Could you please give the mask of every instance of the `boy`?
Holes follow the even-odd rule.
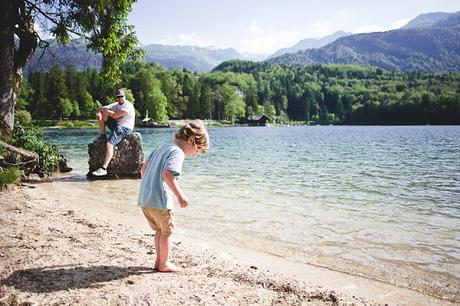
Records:
[[[174,194],[182,208],[189,206],[189,201],[180,188],[176,179],[180,175],[183,162],[185,156],[194,157],[199,151],[203,153],[207,151],[209,144],[209,137],[204,125],[201,121],[186,124],[179,129],[174,135],[174,139],[172,143],[163,145],[153,151],[141,167],[141,183],[138,201],[138,205],[142,207],[142,210],[150,226],[155,232],[155,242],[156,256],[155,269],[161,272],[175,272],[180,271],[178,267],[169,261],[169,255],[172,241],[171,235],[175,229],[172,197],[170,193]]]

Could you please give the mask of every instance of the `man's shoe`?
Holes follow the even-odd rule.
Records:
[[[92,172],[92,175],[97,176],[103,176],[107,175],[107,170],[103,169],[104,168],[100,168]]]

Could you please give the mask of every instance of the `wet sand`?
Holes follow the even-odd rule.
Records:
[[[0,260],[0,305],[28,302],[34,304],[125,305],[295,305],[371,305],[375,304],[434,305],[449,305],[453,304],[414,291],[322,268],[300,264],[267,254],[236,248],[227,243],[206,240],[205,235],[199,236],[179,232],[175,237],[172,251],[173,259],[183,270],[175,274],[159,273],[153,270],[154,256],[153,235],[139,209],[132,205],[122,208],[105,204],[101,206],[100,195],[91,193],[91,189],[82,189],[79,182],[66,181],[58,183],[42,183],[0,192],[0,221],[1,225]]]

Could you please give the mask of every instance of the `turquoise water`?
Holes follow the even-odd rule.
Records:
[[[242,127],[209,129],[211,146],[208,154],[186,160],[180,182],[191,201],[192,209],[182,210],[178,220],[178,226],[211,238],[277,255],[288,259],[376,279],[414,289],[451,300],[459,301],[460,291],[460,126],[308,126],[304,127]],[[47,137],[61,146],[75,169],[70,175],[84,175],[87,171],[87,144],[95,138],[96,130],[72,130],[68,131],[47,131]],[[147,154],[155,147],[172,139],[172,129],[138,129],[144,140],[144,149]],[[128,180],[129,188],[137,193],[139,180]]]

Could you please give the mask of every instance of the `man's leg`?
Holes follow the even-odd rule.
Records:
[[[110,140],[107,140],[106,145],[105,157],[104,162],[102,166],[106,170],[113,156],[113,147],[114,147]]]
[[[99,134],[101,135],[105,135],[105,131],[106,121],[108,117],[108,115],[104,115],[101,111],[97,111],[96,114],[96,119],[99,125]]]
[[[91,173],[95,176],[103,176],[107,175],[107,168],[110,162],[113,157],[114,151],[114,146],[120,142],[123,138],[123,131],[121,127],[117,125],[116,121],[110,117],[102,113],[102,120],[107,127],[111,130],[111,132],[106,142],[105,147],[105,151],[104,162],[100,168]]]

